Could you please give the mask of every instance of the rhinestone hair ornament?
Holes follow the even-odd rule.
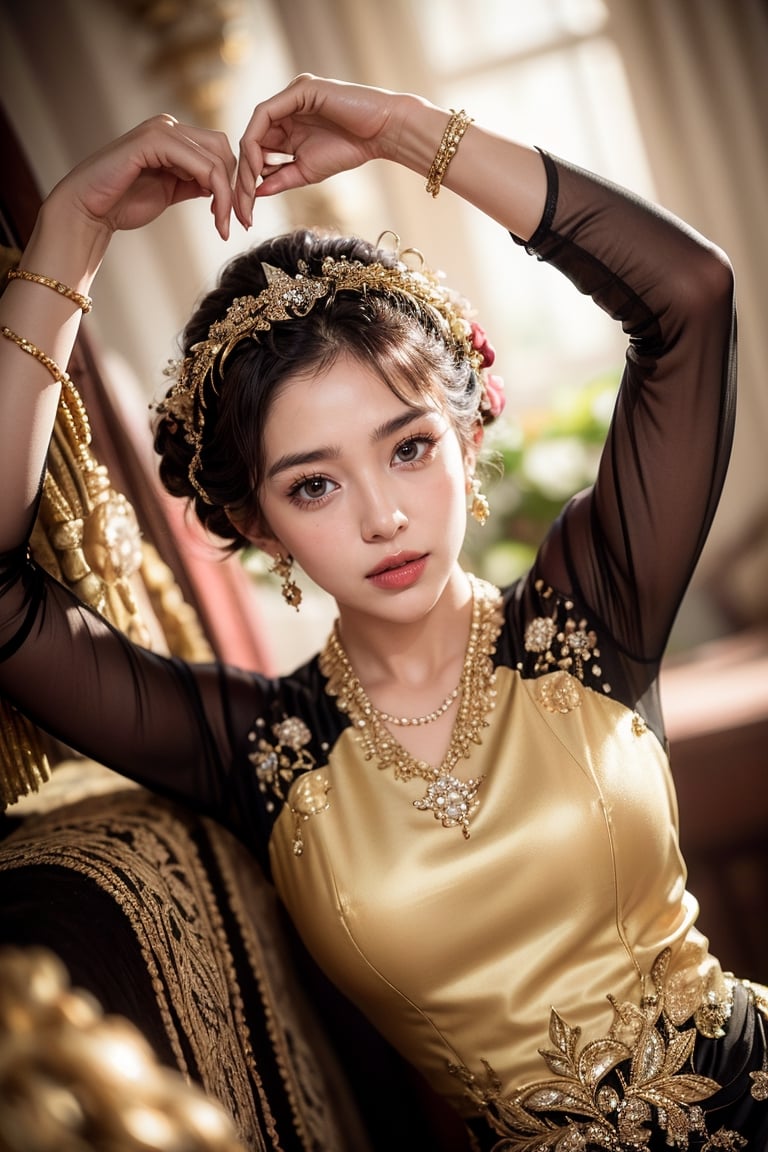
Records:
[[[458,362],[467,361],[481,382],[480,412],[498,416],[503,405],[501,380],[482,371],[493,362],[494,352],[480,327],[469,319],[467,303],[442,284],[440,277],[425,266],[422,254],[416,249],[399,250],[399,239],[394,233],[398,262],[390,268],[378,261],[369,264],[328,256],[322,260],[320,276],[311,273],[305,261],[299,261],[296,276],[263,262],[262,267],[268,286],[255,296],[249,295],[233,299],[223,318],[211,324],[206,340],[194,344],[183,361],[170,363],[164,374],[177,377],[166,397],[155,406],[157,412],[178,423],[193,454],[189,467],[189,482],[206,504],[213,504],[199,480],[206,410],[204,383],[209,376],[215,394],[228,358],[241,339],[258,339],[259,334],[270,330],[274,324],[306,317],[318,302],[345,290],[365,294],[369,291],[405,298],[436,329]],[[416,270],[403,262],[402,256],[413,256],[421,264]]]

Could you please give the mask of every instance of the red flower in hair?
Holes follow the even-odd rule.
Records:
[[[486,407],[492,418],[496,419],[500,416],[504,409],[506,401],[504,390],[504,384],[503,380],[500,376],[488,373],[483,375],[483,380],[485,396],[485,402],[483,406]]]
[[[488,368],[494,363],[496,354],[493,346],[489,341],[486,332],[478,323],[473,321],[471,324],[472,342],[472,347],[482,355],[482,368]]]

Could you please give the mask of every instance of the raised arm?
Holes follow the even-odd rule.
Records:
[[[217,228],[224,237],[228,234],[231,206],[230,184],[236,164],[223,134],[181,126],[170,116],[157,116],[142,124],[79,165],[56,186],[44,202],[30,240],[20,262],[20,268],[71,290],[68,295],[41,283],[20,278],[9,281],[0,300],[0,325],[6,338],[0,341],[0,552],[6,552],[26,540],[58,402],[59,389],[55,366],[65,371],[83,313],[76,295],[86,298],[114,231],[143,227],[172,204],[195,197],[210,196]],[[13,336],[26,343],[26,353]],[[53,362],[47,368],[43,356]]]
[[[540,559],[542,577],[565,593],[578,593],[635,661],[658,661],[712,519],[723,482],[733,430],[735,334],[732,273],[725,255],[676,218],[608,181],[473,124],[467,128],[444,173],[441,183],[502,225],[532,253],[556,267],[622,325],[629,340],[623,385],[596,487],[574,503],[552,533]],[[254,199],[312,182],[375,158],[394,161],[428,178],[450,114],[415,96],[304,76],[256,108],[243,138],[235,204],[239,216],[247,224]],[[266,149],[292,154],[294,160],[275,169],[264,165]]]
[[[388,159],[427,177],[447,124],[448,112],[419,97],[304,75],[273,97],[257,106],[241,141],[235,208],[243,224],[252,222],[253,199],[314,183],[374,159]],[[536,150],[472,124],[443,175],[442,183],[523,240],[529,238],[540,223],[545,206],[547,183],[542,158]],[[294,162],[274,168],[266,163],[269,152],[291,154]]]
[[[156,218],[168,206],[195,196],[210,196],[217,227],[223,236],[228,231],[235,160],[223,135],[188,129],[161,115],[143,124],[80,165],[56,187],[45,201],[16,277],[10,280],[0,300],[0,557],[0,691],[40,725],[66,743],[112,767],[171,791],[201,791],[217,746],[225,747],[226,731],[215,670],[195,682],[182,666],[138,649],[27,560],[26,549],[59,395],[59,380],[66,367],[90,285],[115,230],[137,228]]]
[[[544,551],[545,576],[565,592],[574,593],[606,624],[629,658],[650,669],[660,662],[676,613],[710,528],[726,473],[734,428],[736,335],[733,273],[723,253],[671,214],[573,166],[549,159],[551,206],[532,241],[531,250],[561,270],[581,290],[620,323],[629,340],[618,398],[595,486],[572,501],[552,533]]]

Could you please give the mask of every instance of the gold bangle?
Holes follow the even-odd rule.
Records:
[[[39,284],[53,290],[77,304],[84,314],[88,314],[92,308],[92,299],[57,280],[19,268],[12,268],[7,273],[8,280],[17,279]]]
[[[43,365],[49,372],[55,381],[66,386],[72,386],[71,379],[66,371],[62,370],[57,363],[43,352],[34,344],[14,332],[5,325],[0,331],[1,335],[16,344],[21,350],[29,354]]]
[[[442,137],[427,177],[426,191],[436,198],[438,194],[447,169],[457,150],[460,142],[466,130],[473,120],[463,109],[458,111],[451,109],[451,115]]]

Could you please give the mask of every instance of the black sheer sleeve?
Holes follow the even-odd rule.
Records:
[[[253,835],[260,818],[252,803],[252,781],[237,768],[244,733],[264,705],[269,680],[215,664],[191,666],[138,647],[27,558],[25,548],[0,556],[0,692],[43,729],[73,749],[161,793],[186,800],[239,832]]]
[[[621,324],[629,339],[626,362],[613,418],[594,487],[572,499],[550,533],[539,556],[539,573],[546,582],[590,608],[632,663],[657,666],[710,526],[724,480],[732,440],[735,402],[735,314],[732,270],[723,253],[670,214],[582,170],[545,155],[549,184],[547,211],[527,249],[554,266]]]
[[[621,322],[630,339],[626,367],[614,418],[595,487],[571,501],[542,547],[537,566],[544,581],[591,606],[637,673],[657,662],[712,518],[725,471],[733,423],[733,307],[731,270],[721,254],[673,218],[588,174],[546,157],[550,189],[545,216],[528,249],[558,268]],[[255,834],[259,815],[253,775],[243,771],[243,743],[248,727],[271,707],[271,681],[216,666],[192,667],[138,648],[27,559],[25,547],[0,557],[0,692],[63,743],[158,791],[188,799],[242,834]]]

